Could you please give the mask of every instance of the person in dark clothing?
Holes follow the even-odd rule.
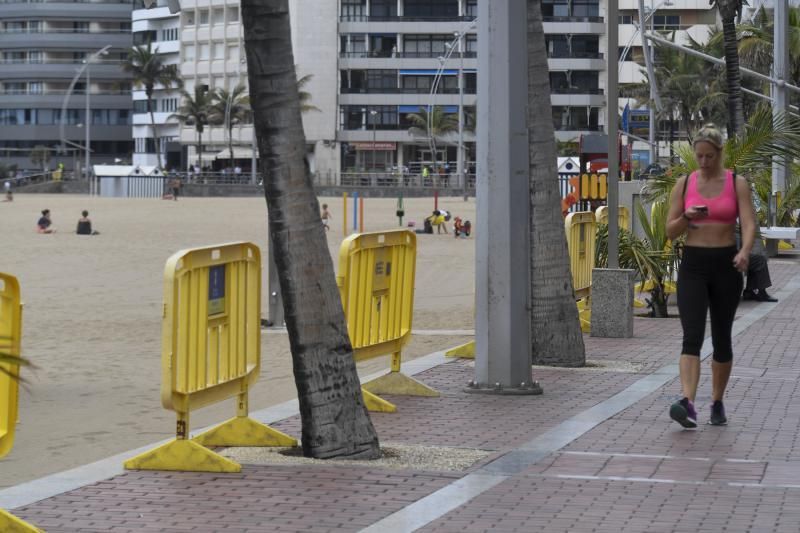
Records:
[[[52,222],[50,218],[50,209],[45,209],[41,211],[41,216],[37,223],[37,232],[46,234],[55,233],[56,230],[52,227]]]
[[[754,246],[749,258],[749,266],[747,271],[745,288],[742,294],[742,299],[761,302],[776,302],[779,300],[769,294],[766,289],[771,286],[771,281],[767,261],[760,238],[756,238]]]
[[[77,224],[76,233],[80,235],[97,235],[100,233],[92,230],[92,221],[88,218],[89,212],[86,210],[82,210],[82,215]]]

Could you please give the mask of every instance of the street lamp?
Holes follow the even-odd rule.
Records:
[[[464,42],[465,32],[454,31],[455,40],[451,43],[446,44],[451,53],[454,46],[458,44],[459,58],[458,83],[459,92],[458,125],[457,171],[457,173],[462,180],[464,201],[468,199],[468,193],[467,174],[465,168],[464,126],[464,92],[465,88],[464,71]]]
[[[85,65],[86,75],[86,79],[85,94],[86,98],[85,137],[86,152],[85,157],[85,170],[87,182],[91,179],[90,162],[90,131],[92,119],[91,116],[90,96],[91,92],[90,69],[91,63],[97,61],[99,57],[107,55],[109,46],[107,46],[92,55],[83,61]],[[90,195],[98,194],[97,185],[93,180],[90,183]]]
[[[65,128],[67,112],[67,104],[77,81],[88,67],[96,58],[102,55],[107,55],[108,51],[112,45],[107,45],[93,54],[86,60],[83,61],[83,65],[77,72],[70,84],[62,102],[60,121],[60,132],[61,150],[65,152],[67,142],[65,134]],[[84,148],[87,150],[86,159],[88,167],[89,153],[89,132],[87,125],[86,140],[87,146]],[[87,119],[86,121],[88,125],[89,91],[88,92],[89,79],[87,70]],[[90,183],[90,196],[92,193]],[[88,178],[88,169],[87,171],[87,180]]]
[[[373,139],[372,148],[372,171],[375,172],[376,168],[376,129],[377,121],[376,117],[378,113],[376,110],[370,110],[370,114],[372,118]]]

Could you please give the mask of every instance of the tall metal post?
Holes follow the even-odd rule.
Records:
[[[478,137],[477,219],[491,222],[476,235],[476,379],[467,389],[471,391],[506,393],[541,393],[539,387],[531,387],[531,360],[529,293],[529,208],[528,147],[526,121],[527,95],[527,69],[519,66],[526,65],[527,41],[527,0],[480,0],[479,5],[479,40]]]
[[[85,174],[89,188],[89,192],[90,196],[94,195],[94,184],[91,180],[90,163],[90,129],[91,125],[90,104],[90,70],[91,58],[88,58],[86,66],[85,109],[85,116],[84,120],[85,126]]]
[[[773,114],[775,118],[788,112],[788,92],[785,85],[789,72],[789,57],[788,50],[789,20],[788,0],[774,0],[774,40],[773,71],[772,76],[779,81],[772,85],[773,101]],[[787,157],[777,155],[772,158],[772,193],[773,197],[785,190],[787,172],[789,161]],[[770,209],[770,216],[769,225],[777,226],[777,209]],[[777,207],[776,200],[772,202]]]
[[[459,57],[458,83],[459,89],[459,107],[458,136],[457,171],[458,176],[463,180],[463,192],[465,201],[468,196],[467,176],[465,170],[464,128],[465,117],[464,114],[464,84],[464,43],[465,33],[461,31],[458,35]]]
[[[618,198],[619,161],[618,152],[618,71],[615,61],[610,61],[611,68],[607,68],[607,114],[608,160],[607,196],[608,210],[608,269],[619,269],[619,249]],[[607,58],[614,58],[618,52],[618,3],[610,0],[607,4]]]
[[[656,134],[656,121],[655,104],[656,78],[654,77],[649,80],[649,90],[650,102],[648,106],[649,110],[649,135],[648,135],[650,154],[650,164],[658,163],[658,150]],[[653,44],[648,41],[649,47],[650,63],[654,70],[655,60],[655,48]],[[655,8],[651,5],[652,10],[649,17],[650,31],[653,34],[655,30],[654,25]],[[641,22],[642,30],[644,32],[644,26]]]

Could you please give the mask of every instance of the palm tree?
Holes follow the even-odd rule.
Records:
[[[738,39],[737,40],[736,20],[741,18],[743,0],[711,0],[712,5],[716,5],[722,20],[726,69],[726,79],[728,98],[728,136],[732,137],[740,133],[744,123],[744,112],[743,107],[741,74],[739,66]]]
[[[585,365],[585,350],[570,272],[570,263],[560,207],[560,193],[557,180],[552,178],[557,175],[555,137],[554,127],[550,113],[542,113],[541,109],[549,109],[550,103],[549,77],[541,75],[548,67],[542,20],[540,0],[527,0],[528,66],[528,113],[527,122],[529,143],[530,217],[531,330],[533,361],[538,364],[550,364],[573,367]]]
[[[270,221],[269,230],[284,304],[285,320],[290,342],[302,424],[302,447],[305,456],[320,458],[377,458],[380,454],[378,438],[364,404],[344,314],[308,165],[305,159],[306,145],[302,124],[300,100],[292,48],[288,0],[242,0],[241,5],[254,121],[265,178],[264,186]]]
[[[196,85],[194,91],[194,96],[190,95],[187,91],[183,90],[181,92],[183,100],[178,112],[170,116],[179,120],[183,125],[194,126],[198,136],[198,164],[202,170],[202,136],[205,125],[214,124],[213,108],[214,94],[208,91],[207,86],[203,85]]]
[[[752,114],[739,137],[728,138],[725,145],[725,167],[736,169],[737,173],[748,178],[755,187],[755,202],[761,206],[767,206],[771,190],[771,162],[774,155],[785,156],[791,161],[800,159],[800,122],[788,115],[773,117],[771,108],[766,104],[762,104]],[[673,166],[662,176],[655,176],[649,180],[646,189],[647,201],[666,201],[678,178],[689,174],[698,168],[692,147],[687,144],[676,149],[681,162]],[[791,172],[790,180],[787,184],[787,190],[781,199],[778,214],[784,226],[792,225],[792,214],[795,209],[800,209],[800,176]],[[765,213],[764,209],[757,209],[759,218],[764,221]]]
[[[157,158],[158,166],[163,167],[162,155],[154,115],[155,108],[154,93],[156,85],[160,85],[167,89],[173,86],[182,87],[182,81],[176,65],[168,65],[163,63],[162,58],[158,53],[158,48],[152,51],[150,40],[146,46],[137,46],[132,48],[129,53],[128,58],[122,65],[123,70],[132,75],[133,84],[137,87],[144,87],[151,121],[151,125]]]
[[[213,102],[211,107],[210,118],[211,122],[223,125],[227,129],[230,160],[230,168],[234,168],[234,161],[232,133],[234,125],[241,124],[249,121],[252,115],[247,88],[243,85],[239,84],[231,92],[224,89],[217,89],[213,94],[212,98]]]
[[[436,157],[437,151],[437,140],[448,134],[458,131],[458,119],[457,114],[449,113],[445,113],[443,106],[420,106],[418,113],[411,113],[406,116],[413,125],[408,131],[411,136],[428,139],[431,148],[434,173],[437,166],[437,161]]]
[[[306,113],[312,111],[321,112],[320,109],[311,103],[312,95],[308,92],[304,90],[306,85],[308,84],[313,77],[313,74],[308,74],[297,79],[297,85],[299,94],[301,109],[301,113]]]

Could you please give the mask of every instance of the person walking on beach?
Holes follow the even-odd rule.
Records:
[[[323,226],[327,232],[329,229],[329,221],[331,217],[331,213],[329,212],[327,204],[322,204],[321,218]]]
[[[177,202],[180,191],[181,183],[180,179],[177,175],[170,180],[169,184],[172,194],[173,200]]]
[[[699,169],[678,180],[672,191],[666,228],[668,237],[673,241],[683,234],[687,234],[678,276],[677,295],[683,335],[683,341],[679,364],[682,399],[672,404],[669,411],[670,417],[685,428],[696,428],[697,416],[694,403],[700,375],[700,354],[705,332],[706,314],[710,310],[713,348],[711,410],[709,425],[725,425],[727,420],[722,400],[732,368],[732,326],[743,285],[742,274],[747,271],[755,234],[755,215],[753,210],[750,188],[746,180],[723,168],[723,140],[721,131],[713,125],[706,125],[694,136],[693,145]],[[738,216],[741,229],[741,248],[737,250],[735,229]]]

